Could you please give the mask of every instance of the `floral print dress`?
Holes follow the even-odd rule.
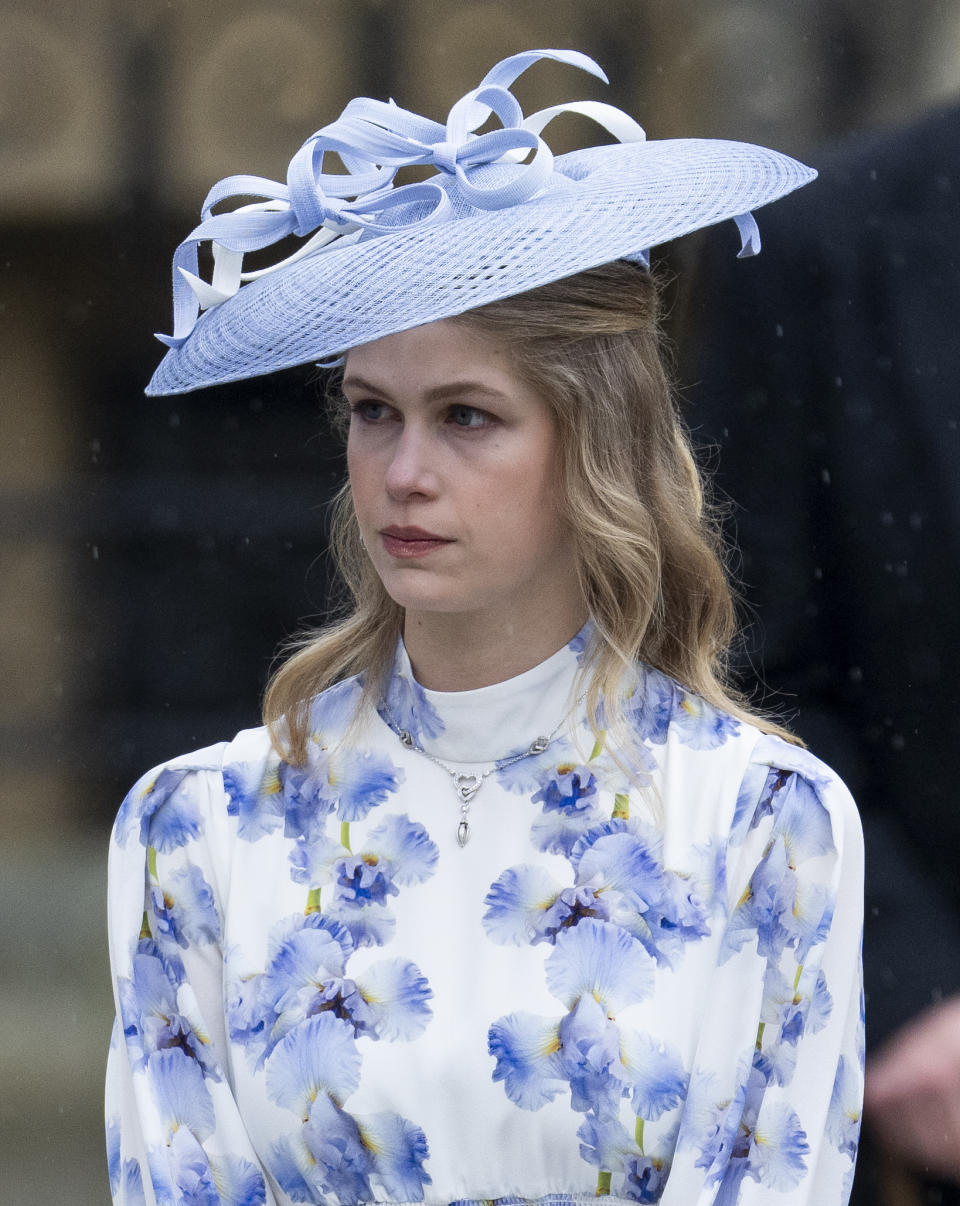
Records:
[[[511,681],[460,694],[426,691],[416,683],[401,644],[384,709],[343,740],[360,691],[356,681],[342,682],[314,701],[310,761],[298,769],[278,760],[263,729],[168,763],[141,779],[121,806],[110,848],[110,936],[117,1014],[108,1067],[106,1134],[114,1202],[235,1206],[299,1203],[407,1203],[571,1206],[595,1197],[672,1206],[846,1203],[852,1180],[862,1096],[862,842],[856,810],[837,776],[811,755],[717,711],[657,671],[643,667],[625,719],[637,738],[632,776],[586,726],[575,683],[585,633],[545,662]],[[465,774],[492,771],[471,803],[469,844],[458,846],[459,803],[451,776],[417,749],[403,747],[385,715],[432,755]],[[542,753],[509,759],[555,729],[558,733]]]

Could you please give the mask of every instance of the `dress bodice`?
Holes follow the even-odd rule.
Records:
[[[585,720],[580,673],[584,634],[548,660],[506,683],[460,693],[428,692],[416,682],[402,644],[379,712],[350,727],[361,687],[348,679],[314,701],[309,762],[297,768],[278,760],[263,729],[164,765],[136,785],[120,811],[111,849],[111,939],[119,1017],[109,1073],[111,1172],[117,1202],[137,1202],[137,1185],[151,1184],[160,1202],[287,1203],[584,1201],[596,1195],[669,1204],[756,1201],[771,1187],[785,1203],[840,1201],[851,1176],[861,1089],[859,829],[843,785],[811,755],[715,710],[654,669],[642,667],[624,713],[631,757],[618,757]],[[490,771],[470,804],[470,842],[457,844],[460,804],[450,770]],[[545,750],[520,757],[538,735],[551,738]]]

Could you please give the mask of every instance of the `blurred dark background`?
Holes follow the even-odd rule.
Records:
[[[611,77],[611,88],[558,64],[538,64],[516,87],[526,111],[565,99],[596,96],[622,106],[656,138],[695,134],[765,142],[816,163],[816,148],[869,128],[902,122],[942,102],[960,88],[960,7],[948,0],[670,0],[280,0],[270,5],[239,0],[0,0],[0,548],[0,661],[5,689],[0,705],[4,773],[0,785],[0,936],[4,973],[0,988],[0,1198],[29,1204],[69,1200],[76,1206],[108,1201],[100,1125],[101,1072],[111,1013],[103,931],[105,852],[109,823],[128,785],[152,763],[258,722],[259,698],[278,645],[328,606],[324,506],[341,471],[341,454],[324,421],[321,384],[314,369],[172,399],[146,399],[142,389],[163,349],[151,333],[170,329],[170,256],[197,219],[205,190],[220,177],[239,170],[280,179],[300,142],[360,93],[385,98],[438,118],[501,57],[538,46],[574,47],[595,56]],[[674,321],[692,313],[680,274]],[[579,132],[558,126],[554,149],[567,149]]]

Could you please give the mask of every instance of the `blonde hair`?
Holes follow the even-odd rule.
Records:
[[[662,671],[718,709],[794,740],[773,721],[752,711],[727,682],[727,654],[736,629],[733,599],[724,566],[724,546],[709,506],[664,363],[657,287],[648,271],[631,262],[617,261],[466,313],[455,320],[496,341],[509,354],[514,371],[550,405],[558,427],[563,507],[581,587],[594,623],[594,639],[586,660],[587,714],[595,719],[602,703],[605,727],[615,725],[621,696],[638,659]],[[365,676],[361,708],[377,701],[390,671],[404,613],[386,592],[362,546],[347,482],[333,501],[330,547],[350,599],[346,613],[337,621],[300,639],[296,652],[275,672],[266,692],[263,714],[279,752],[294,764],[305,761],[311,698],[335,682],[357,672]]]

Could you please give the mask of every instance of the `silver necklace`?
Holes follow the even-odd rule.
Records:
[[[384,700],[381,704],[382,713],[392,731],[396,734],[402,745],[423,755],[447,773],[452,780],[459,804],[460,818],[457,830],[457,843],[462,848],[468,843],[470,835],[469,813],[470,805],[485,781],[495,770],[503,769],[525,758],[543,753],[556,738],[567,721],[565,716],[549,736],[539,736],[524,750],[504,759],[496,761],[491,767],[481,773],[470,773],[458,772],[422,747],[410,732],[401,728],[394,720]]]

